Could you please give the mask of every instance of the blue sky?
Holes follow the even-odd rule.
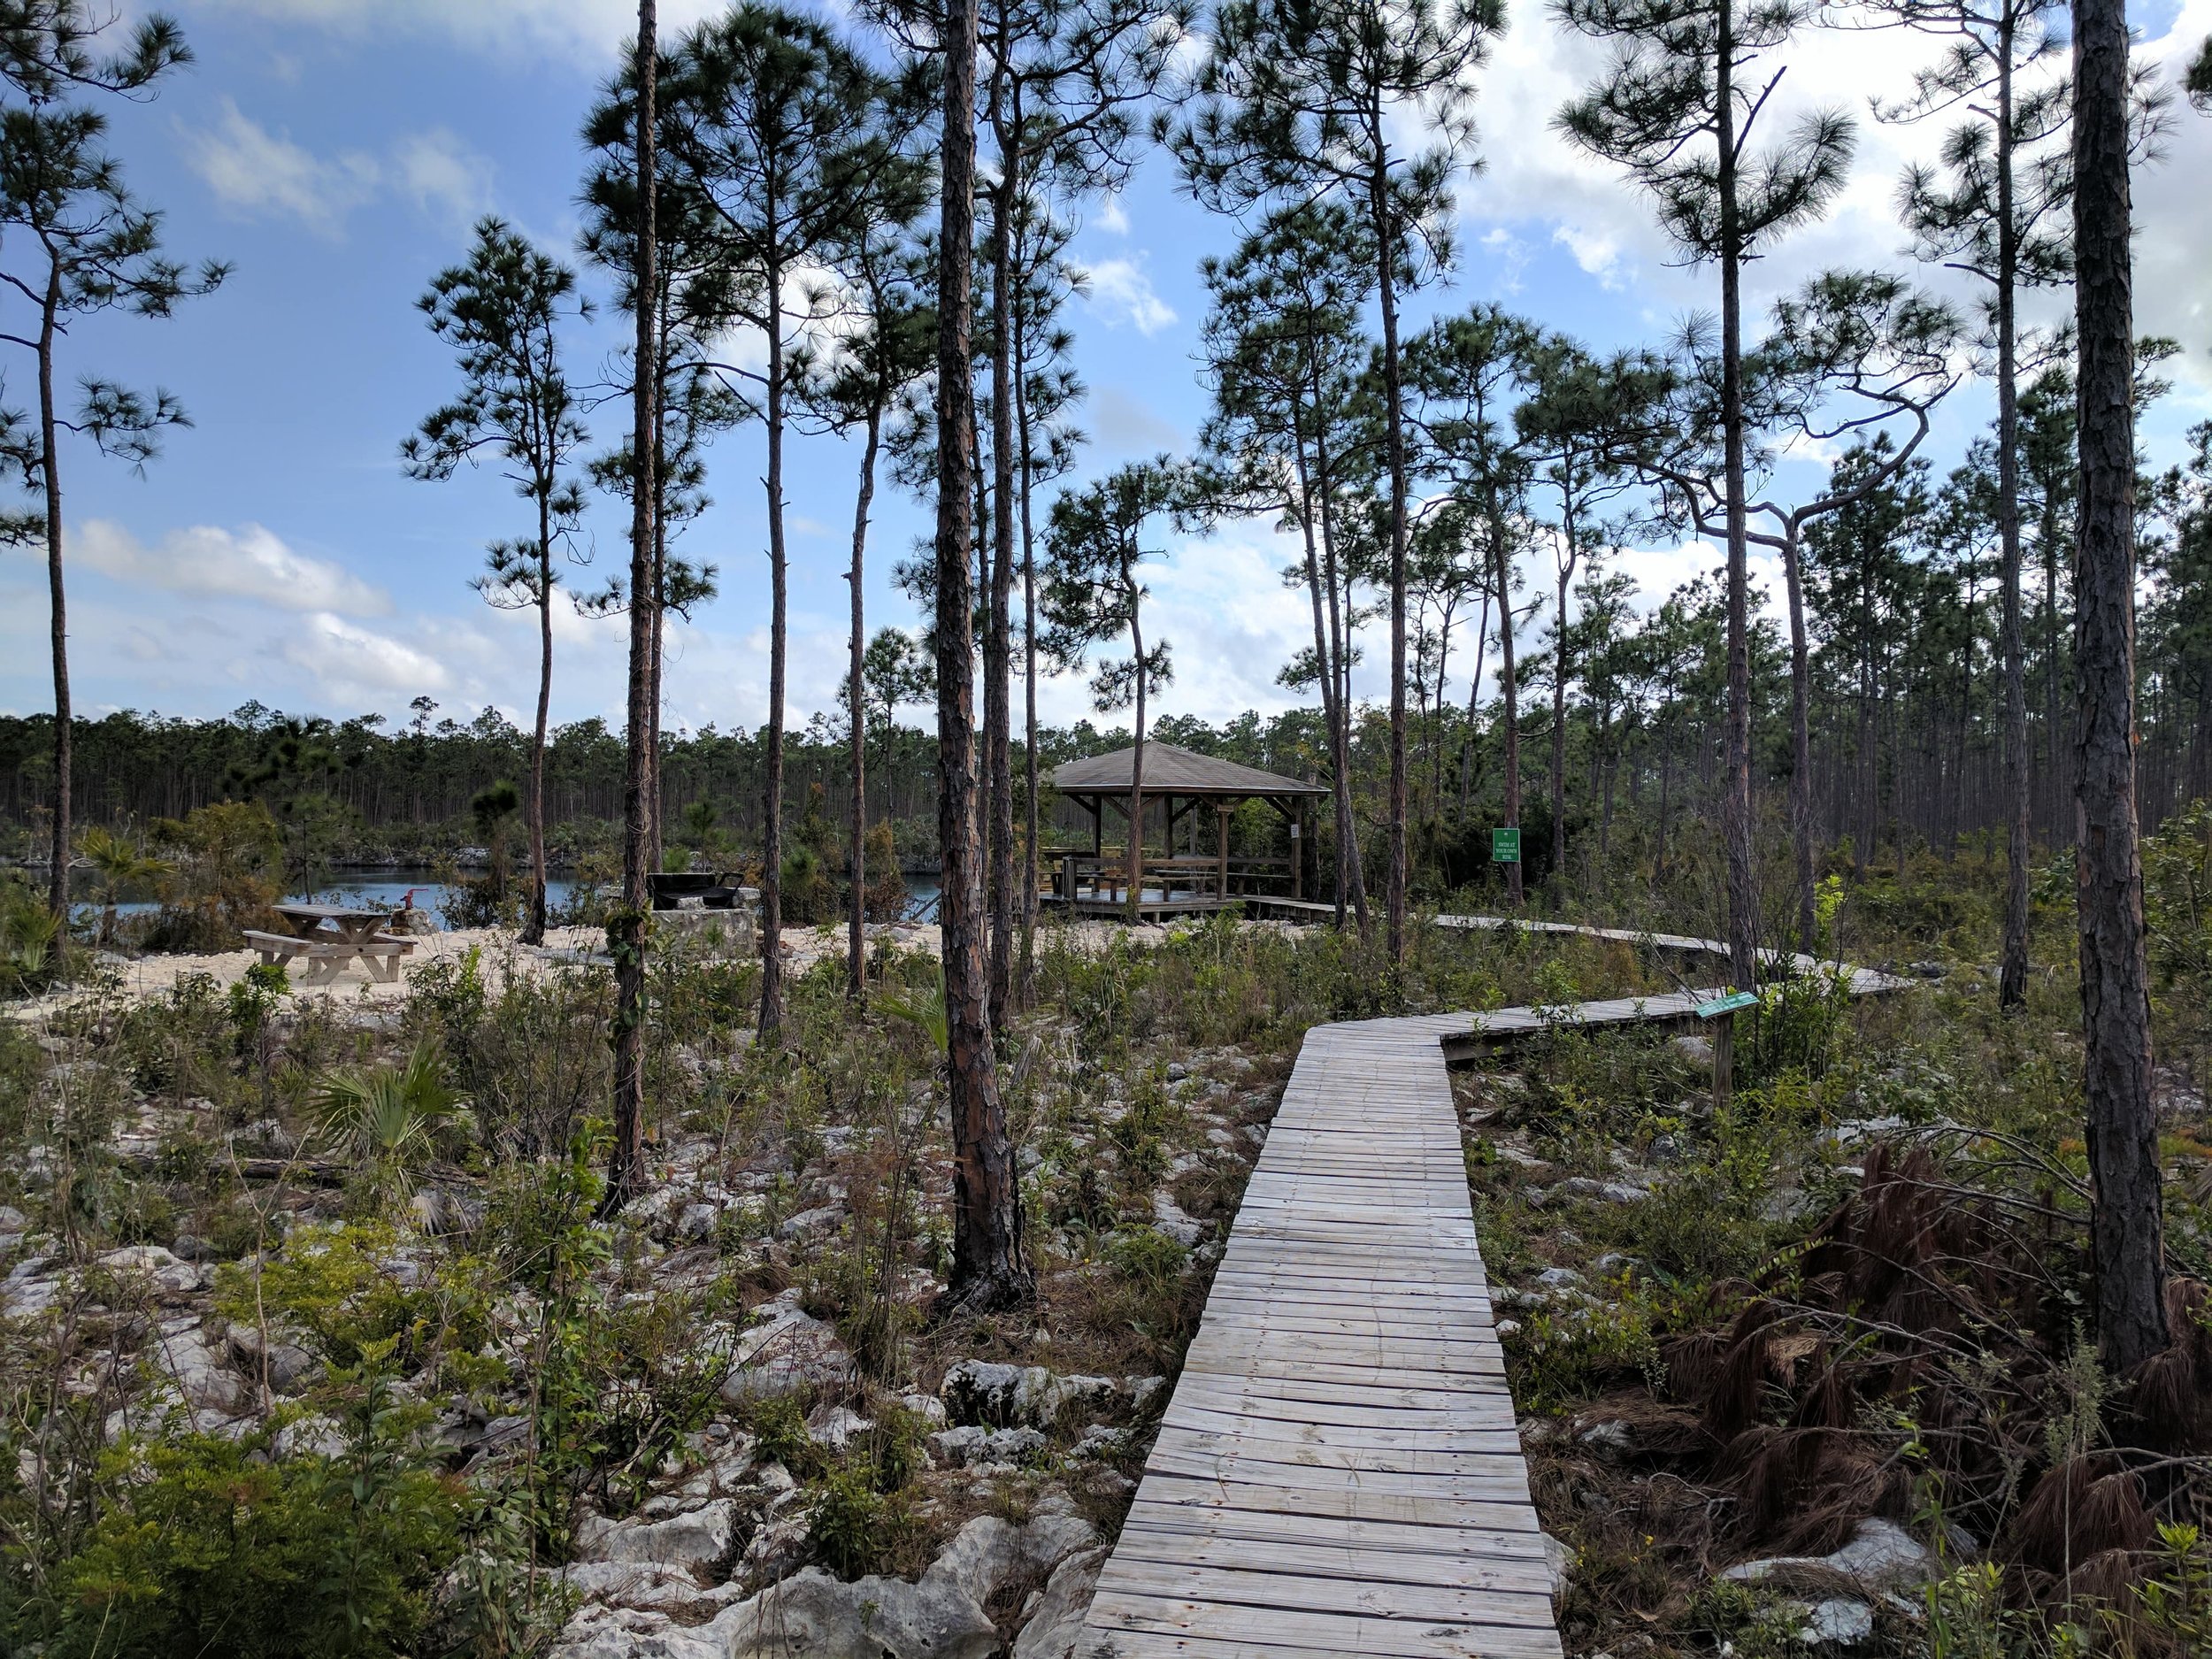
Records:
[[[293,711],[397,714],[419,693],[461,718],[490,703],[519,718],[535,690],[532,623],[489,610],[467,587],[487,541],[523,528],[521,505],[490,472],[426,485],[399,471],[398,442],[455,387],[453,365],[412,304],[432,274],[462,253],[473,219],[494,211],[572,259],[580,120],[634,12],[617,0],[183,0],[175,7],[199,59],[149,105],[117,111],[113,141],[137,191],[165,210],[172,250],[235,262],[230,282],[165,324],[111,319],[81,326],[63,366],[172,388],[194,417],[142,480],[78,446],[65,454],[75,702],[86,715],[125,707],[204,717],[253,699]],[[1461,187],[1460,258],[1450,287],[1419,296],[1415,317],[1492,298],[1605,348],[1658,341],[1685,311],[1710,304],[1710,274],[1676,267],[1632,191],[1548,132],[1548,115],[1595,70],[1601,54],[1524,5],[1480,80],[1485,171]],[[1071,312],[1088,399],[1087,472],[1190,441],[1204,413],[1192,356],[1203,309],[1197,261],[1232,245],[1234,227],[1198,212],[1156,153],[1118,200],[1092,204],[1073,248],[1093,286]],[[1179,544],[1154,578],[1153,627],[1175,641],[1179,674],[1163,710],[1215,718],[1289,703],[1273,676],[1310,626],[1302,601],[1277,580],[1290,544],[1256,522]],[[665,717],[672,725],[755,726],[765,706],[765,569],[759,428],[725,435],[709,457],[714,509],[687,534],[687,552],[720,565],[723,596],[673,636]],[[1901,93],[1922,45],[1910,35],[1827,32],[1793,53],[1778,102],[1859,109],[1861,156],[1839,211],[1753,270],[1758,303],[1826,265],[1904,263],[1892,205],[1898,168],[1939,135],[1865,121],[1866,97]],[[2182,109],[2168,159],[2139,176],[2139,324],[2185,342],[2178,391],[2146,425],[2154,455],[2177,457],[2184,428],[2212,413],[2212,324],[2205,272],[2212,251],[2212,124]],[[799,437],[790,457],[794,722],[833,701],[842,663],[854,453],[834,438]],[[16,551],[0,562],[0,710],[48,709],[43,571]],[[619,715],[622,626],[561,617],[555,718]],[[884,574],[924,527],[910,499],[879,495],[868,603],[876,622],[913,620]],[[2137,14],[2153,55],[2177,59],[2212,27],[2212,0],[2164,1]],[[1619,558],[1651,598],[1710,565],[1709,549],[1629,549]],[[1989,411],[1978,386],[1945,411],[1933,455],[1945,466]],[[597,380],[623,326],[611,311],[573,338],[574,377]],[[599,566],[620,564],[627,515],[601,502],[588,520]],[[1087,713],[1079,681],[1048,687],[1048,720]],[[663,0],[671,31],[710,10],[701,0]],[[27,363],[7,362],[6,399],[20,404],[31,386]],[[1818,475],[1809,456],[1779,481],[1798,488]],[[611,435],[626,417],[612,407],[595,419]]]

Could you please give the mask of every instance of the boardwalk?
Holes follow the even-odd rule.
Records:
[[[1242,1202],[1210,1297],[1119,1541],[1105,1565],[1077,1659],[1287,1659],[1325,1655],[1393,1659],[1544,1659],[1560,1654],[1544,1550],[1529,1492],[1473,1220],[1446,1057],[1568,1022],[1585,1025],[1689,1021],[1709,990],[1532,1010],[1331,1025],[1310,1032]],[[1847,970],[1854,994],[1887,992],[1906,983],[1867,970]],[[1714,941],[1668,939],[1662,947],[1711,952]]]
[[[1207,1306],[1119,1542],[1103,1572],[1079,1653],[1082,1659],[1318,1655],[1517,1659],[1559,1655],[1546,1565],[1491,1314],[1441,1040],[1468,1031],[1470,1016],[1325,1026],[1310,1033],[1244,1198]]]

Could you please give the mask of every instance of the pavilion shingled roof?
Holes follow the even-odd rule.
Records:
[[[1153,740],[1145,745],[1144,789],[1148,795],[1247,797],[1318,796],[1328,794],[1327,786],[1288,778]],[[1125,795],[1130,787],[1134,749],[1131,748],[1065,762],[1053,770],[1050,781],[1064,795]]]

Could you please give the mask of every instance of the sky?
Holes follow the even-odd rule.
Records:
[[[491,705],[523,723],[536,693],[534,618],[491,609],[470,587],[488,541],[526,530],[529,510],[490,468],[430,484],[403,472],[400,441],[458,388],[456,366],[414,304],[433,275],[464,255],[473,222],[492,212],[575,264],[582,116],[614,67],[635,7],[625,0],[172,0],[197,60],[146,104],[113,110],[112,144],[135,191],[163,210],[169,250],[235,266],[223,288],[162,321],[104,317],[78,326],[60,370],[168,388],[193,418],[140,476],[76,443],[63,449],[73,699],[81,716],[128,709],[204,718],[254,701],[294,713],[401,718],[417,695],[462,720]],[[1407,324],[1491,300],[1602,349],[1655,343],[1717,297],[1714,273],[1679,265],[1632,188],[1555,133],[1550,118],[1602,67],[1604,52],[1522,0],[1479,77],[1479,165],[1459,181],[1455,262],[1448,282],[1413,297]],[[1071,310],[1089,440],[1077,479],[1193,441],[1206,411],[1194,357],[1205,303],[1198,262],[1233,247],[1238,230],[1182,196],[1168,157],[1149,152],[1121,195],[1086,204],[1072,250],[1090,281]],[[1154,707],[1213,721],[1292,705],[1276,673],[1311,635],[1307,602],[1280,580],[1292,541],[1258,520],[1171,541],[1152,577],[1147,634],[1173,642],[1177,677]],[[1869,99],[1899,97],[1934,43],[1901,32],[1822,29],[1778,59],[1777,113],[1836,105],[1856,112],[1860,141],[1849,185],[1832,213],[1749,267],[1748,314],[1823,268],[1912,265],[1894,212],[1900,169],[1939,142],[1942,122],[1899,127],[1869,119]],[[664,722],[672,728],[757,726],[766,710],[767,618],[762,435],[757,424],[722,435],[708,456],[710,510],[684,534],[683,553],[719,565],[721,595],[671,633]],[[2183,456],[2186,427],[2212,415],[2212,123],[2179,104],[2165,156],[2137,172],[2137,326],[2181,341],[2175,393],[2145,419],[2143,442],[2159,465]],[[844,657],[856,445],[811,434],[790,442],[791,723],[835,703]],[[0,550],[0,710],[50,710],[42,551]],[[557,610],[553,718],[621,718],[625,626]],[[887,573],[927,527],[895,486],[879,493],[866,595],[872,626],[918,619]],[[2212,0],[2150,0],[2130,10],[2146,54],[2170,81],[2212,27]],[[1650,603],[1718,561],[1695,544],[1623,549],[1615,559]],[[600,314],[571,336],[572,379],[603,383],[625,328],[600,273],[583,273]],[[579,588],[625,564],[627,508],[603,498],[588,512]],[[1970,385],[1942,410],[1929,452],[1940,472],[1992,415],[1986,387]],[[1094,717],[1079,677],[1044,688],[1048,723]],[[27,357],[0,346],[0,400],[19,407],[34,385]],[[1815,451],[1784,466],[1777,488],[1811,488],[1825,457]],[[661,0],[669,34],[714,11],[706,0]],[[590,416],[603,447],[627,426],[618,402]],[[1915,278],[1964,301],[1962,279],[1917,266]],[[1387,695],[1373,665],[1357,690]]]

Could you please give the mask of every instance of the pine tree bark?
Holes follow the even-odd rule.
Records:
[[[1791,641],[1791,726],[1792,767],[1788,802],[1793,848],[1798,950],[1816,955],[1816,888],[1809,740],[1809,654],[1804,615],[1801,541],[1798,525],[1793,521],[1784,532],[1783,552]]]
[[[2073,148],[2080,500],[2075,575],[2077,881],[2085,1050],[2086,1138],[2093,1190],[2091,1235],[2099,1348],[2104,1365],[2123,1374],[2167,1347],[2161,1172],[2151,1091],[2152,1050],[2136,788],[2134,711],[2135,475],[2128,109],[2128,30],[2124,0],[2075,0]]]
[[[786,372],[782,354],[780,297],[781,261],[771,257],[764,269],[768,320],[764,404],[767,452],[765,478],[772,582],[769,705],[764,739],[764,834],[760,944],[762,969],[758,1027],[759,1041],[771,1048],[780,1042],[783,1017],[783,974],[780,956],[783,769],[787,656],[787,569],[786,553],[782,474]],[[775,202],[772,194],[764,205],[771,244],[776,234]]]
[[[1503,706],[1503,826],[1517,829],[1521,821],[1522,796],[1514,616],[1511,604],[1508,527],[1499,503],[1491,501],[1486,522],[1494,553],[1494,576],[1499,597],[1499,635],[1502,653],[1501,686]],[[1514,862],[1504,864],[1507,905],[1517,910],[1523,902],[1525,891],[1521,863]]]
[[[984,663],[986,714],[985,761],[987,780],[990,922],[988,1006],[994,1030],[1005,1027],[1011,980],[1015,915],[1010,730],[1011,691],[1010,619],[1015,500],[1010,337],[1012,324],[1010,219],[1018,183],[1018,160],[995,96],[991,103],[1002,175],[992,193],[992,224],[989,252],[992,272],[991,413],[993,453],[992,525]],[[1013,132],[1019,133],[1019,108],[1013,112]],[[1001,28],[1007,27],[1002,6]]]
[[[1391,963],[1402,964],[1405,958],[1409,870],[1405,684],[1407,645],[1406,614],[1409,494],[1394,264],[1398,255],[1388,198],[1389,180],[1378,143],[1378,161],[1370,184],[1371,205],[1379,250],[1377,263],[1386,403],[1386,443],[1390,489],[1389,606],[1391,637],[1390,739],[1386,940]]]
[[[1740,292],[1742,240],[1737,188],[1737,146],[1732,84],[1735,46],[1734,0],[1720,0],[1716,51],[1717,178],[1722,291],[1723,409],[1727,557],[1726,699],[1721,812],[1727,876],[1727,932],[1732,981],[1740,989],[1757,984],[1757,923],[1750,768],[1751,740],[1747,502]]]
[[[1337,719],[1332,736],[1332,763],[1334,774],[1333,804],[1340,855],[1340,889],[1356,918],[1361,941],[1367,941],[1371,930],[1357,820],[1354,810],[1354,779],[1351,764],[1348,626],[1345,619],[1334,531],[1333,474],[1325,430],[1316,427],[1315,483],[1318,493],[1324,582],[1328,596],[1329,653],[1323,664],[1324,675],[1334,678]]]
[[[643,1054],[650,779],[650,664],[659,597],[653,573],[657,414],[657,377],[646,367],[656,361],[654,307],[646,297],[657,292],[656,204],[657,33],[657,0],[640,0],[636,52],[637,109],[635,142],[640,216],[635,250],[636,333],[633,447],[634,465],[624,805],[625,809],[622,902],[608,923],[609,948],[614,961],[617,998],[613,1033],[613,1134],[604,1206],[615,1210],[636,1192],[643,1176]]]
[[[942,866],[941,909],[949,1089],[954,1156],[954,1259],[948,1300],[954,1306],[978,1311],[1018,1304],[1034,1297],[1014,1157],[997,1079],[987,1006],[982,856],[977,818],[972,639],[975,447],[972,346],[977,15],[974,0],[947,0],[944,36],[944,111],[938,295],[936,609],[939,734],[939,824]]]
[[[1998,111],[1995,153],[1999,218],[1995,303],[1999,481],[1997,510],[2001,563],[2001,649],[2003,678],[2007,864],[1999,987],[1999,1007],[2009,1010],[2024,1005],[2030,967],[2028,866],[2032,806],[2023,620],[2016,309],[2017,233],[2015,218],[2013,77],[2015,12],[2009,4],[2002,8],[1998,51]]]
[[[54,789],[52,822],[50,826],[49,907],[57,922],[66,926],[69,902],[73,790],[73,722],[67,651],[62,497],[58,448],[58,430],[53,377],[57,317],[62,296],[60,261],[50,260],[49,279],[42,301],[37,358],[41,421],[40,465],[44,511],[50,603],[50,652],[55,705],[53,743]]]
[[[1023,594],[1025,723],[1025,834],[1024,881],[1022,888],[1019,997],[1025,1004],[1031,994],[1040,883],[1039,722],[1034,542],[1033,511],[1033,472],[1031,422],[1026,388],[1025,326],[1019,317],[1015,321],[1015,397],[1020,457],[1019,501]]]
[[[526,945],[542,945],[547,924],[547,877],[544,801],[545,753],[549,715],[549,695],[553,667],[552,599],[553,594],[551,531],[549,499],[541,489],[538,500],[539,513],[537,607],[540,613],[541,669],[531,749],[529,787],[525,806],[527,844],[531,872],[526,913],[518,941]]]
[[[864,639],[864,554],[880,440],[881,403],[872,401],[868,411],[856,500],[849,581],[850,585],[850,634],[849,674],[849,718],[850,724],[850,818],[848,995],[856,1002],[864,995],[864,940],[866,880],[865,744]]]

